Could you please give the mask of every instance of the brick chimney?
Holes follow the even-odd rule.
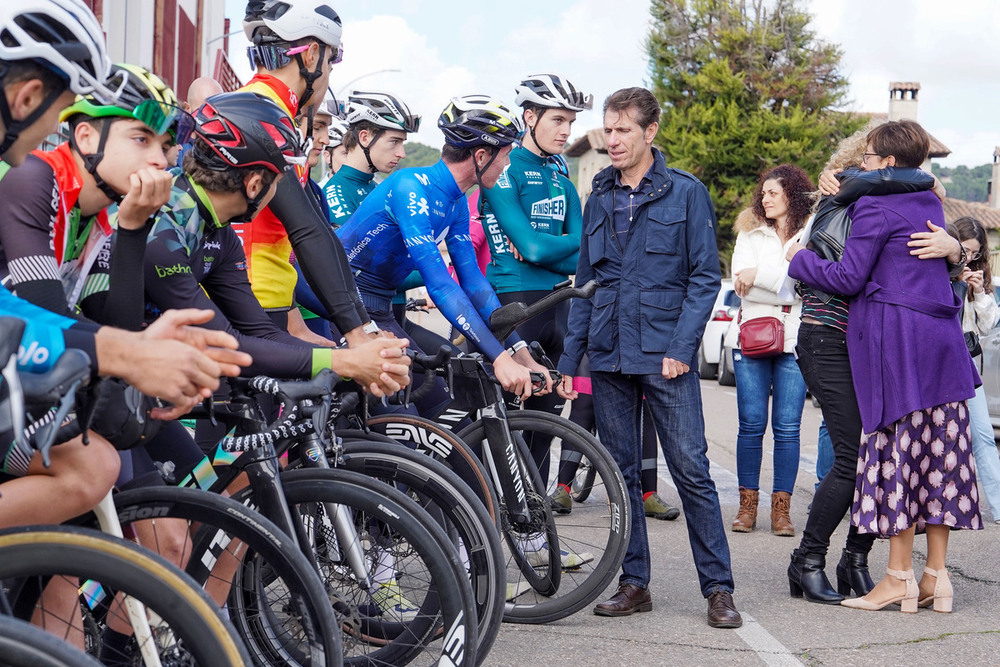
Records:
[[[997,197],[996,188],[1000,187],[1000,145],[994,149],[991,179],[988,185],[988,203],[991,208],[996,209],[1000,209],[1000,196]]]
[[[921,85],[917,82],[890,82],[890,99],[888,116],[890,121],[909,120],[917,121],[917,95]]]

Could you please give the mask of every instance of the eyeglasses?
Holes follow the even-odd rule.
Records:
[[[183,144],[188,142],[195,125],[193,116],[179,107],[152,100],[145,100],[132,111],[132,117],[141,121],[157,135],[171,131],[177,144]]]
[[[878,154],[879,153],[865,152],[862,157],[862,162],[866,162],[869,157],[883,157]]]
[[[291,62],[291,57],[302,53],[308,50],[310,44],[290,48],[273,44],[262,44],[247,47],[247,55],[252,69],[257,69],[258,63],[266,70],[275,70],[285,66]],[[330,55],[327,60],[331,66],[342,61],[343,53],[343,48],[326,45],[320,45],[324,49],[330,49]]]
[[[977,251],[973,252],[967,248],[968,247],[963,246],[966,252],[966,261],[967,263],[975,261],[981,259],[984,255],[981,249]]]

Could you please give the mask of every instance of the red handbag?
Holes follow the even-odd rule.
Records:
[[[739,323],[739,341],[742,354],[750,358],[766,358],[781,355],[784,351],[785,334],[782,321],[773,317],[763,317]],[[742,310],[740,310],[740,320],[742,317]]]

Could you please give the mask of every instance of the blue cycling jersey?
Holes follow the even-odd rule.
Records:
[[[504,346],[493,336],[485,322],[500,303],[493,289],[479,270],[469,232],[469,212],[466,198],[444,162],[440,161],[432,166],[404,169],[392,174],[369,195],[345,224],[336,231],[343,243],[365,306],[373,311],[387,310],[394,294],[414,268],[418,269],[434,302],[451,323],[492,360],[504,352]],[[444,239],[462,287],[454,281],[437,246]],[[515,334],[508,341],[508,345],[519,340]]]
[[[0,317],[13,317],[26,322],[26,327],[18,352],[18,369],[28,372],[38,373],[48,371],[67,347],[66,334],[71,327],[81,327],[79,322],[44,309],[15,296],[6,289],[0,287]]]

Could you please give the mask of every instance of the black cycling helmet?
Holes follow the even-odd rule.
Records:
[[[293,165],[304,165],[306,160],[300,135],[287,114],[270,99],[253,92],[234,92],[211,96],[195,113],[195,135],[202,141],[196,141],[192,150],[193,157],[204,168],[215,171],[224,171],[229,168],[263,167],[277,174],[282,174],[292,169]],[[243,219],[251,219],[267,191],[263,191],[252,198],[244,192],[249,208]]]
[[[480,147],[501,148],[517,141],[524,129],[522,120],[504,104],[486,95],[468,95],[452,98],[438,119],[438,126],[444,134],[447,143],[458,148],[471,148]]]

